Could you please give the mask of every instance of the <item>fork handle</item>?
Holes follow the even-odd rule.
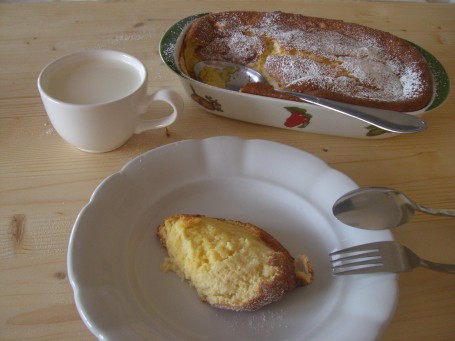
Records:
[[[455,264],[444,264],[432,262],[427,260],[421,259],[420,265],[423,267],[433,270],[442,272],[446,273],[455,274]]]

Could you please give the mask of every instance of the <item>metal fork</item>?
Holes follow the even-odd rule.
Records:
[[[423,259],[418,256],[408,248],[396,242],[390,241],[370,243],[352,247],[330,253],[333,274],[337,275],[356,274],[361,274],[381,272],[392,272],[396,273],[409,271],[419,266],[438,271],[455,274],[455,264],[442,264],[433,262]]]

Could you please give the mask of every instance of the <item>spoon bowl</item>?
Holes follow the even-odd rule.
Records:
[[[266,79],[260,73],[255,70],[242,65],[228,62],[220,61],[215,61],[210,60],[206,61],[202,61],[197,63],[194,68],[195,73],[198,80],[203,81],[201,78],[201,73],[206,67],[210,68],[220,70],[221,72],[226,71],[226,78],[223,87],[226,89],[234,91],[239,91],[248,83],[268,83]]]
[[[439,215],[455,217],[455,210],[443,209],[438,210],[425,207],[417,204],[410,199],[404,194],[394,189],[379,187],[371,187],[367,188],[360,188],[347,193],[338,199],[333,206],[332,211],[336,218],[347,225],[363,229],[375,230],[390,229],[401,225],[409,221],[417,211],[433,215]]]
[[[275,89],[275,91],[295,96],[301,100],[360,120],[387,131],[397,133],[413,133],[425,130],[427,126],[425,121],[418,117],[399,112],[370,108],[366,108],[361,111],[344,104],[310,95],[286,90]],[[255,82],[268,83],[265,77],[257,71],[245,66],[229,62],[208,60],[197,63],[194,68],[197,79],[201,81],[201,73],[207,69],[218,69],[223,75],[223,79],[221,79],[220,86],[228,90],[239,91],[248,83]]]

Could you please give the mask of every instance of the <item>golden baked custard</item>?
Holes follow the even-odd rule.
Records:
[[[180,55],[180,65],[182,70],[194,78],[194,65],[201,60],[221,60],[248,66],[262,73],[274,87],[310,94],[342,102],[397,111],[410,112],[422,109],[429,103],[433,94],[433,85],[431,72],[425,60],[417,48],[408,42],[389,33],[352,23],[342,21],[278,12],[257,12],[238,11],[208,14],[194,21],[185,36]],[[273,91],[272,87],[250,84],[242,91],[261,95],[282,97]]]
[[[168,255],[162,266],[163,271],[173,271],[186,280],[196,289],[202,301],[206,302],[215,307],[239,311],[248,311],[255,310],[280,299],[287,293],[300,286],[309,284],[313,278],[313,271],[311,263],[303,253],[296,261],[278,241],[257,226],[241,222],[197,215],[176,215],[165,219],[163,223],[158,228],[157,235],[162,245],[166,248]]]

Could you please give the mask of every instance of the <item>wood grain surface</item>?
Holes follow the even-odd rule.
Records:
[[[237,9],[248,10],[279,10],[315,16],[341,19],[388,31],[416,43],[429,51],[442,62],[451,79],[455,79],[455,4],[441,4],[375,2],[287,1],[219,1],[153,0],[153,1],[17,3],[0,5],[0,299],[0,340],[95,340],[82,322],[76,309],[67,275],[66,260],[69,235],[76,216],[100,182],[139,154],[159,146],[179,140],[224,135],[272,140],[302,149],[324,160],[332,167],[348,175],[361,186],[387,186],[402,190],[417,202],[434,208],[455,208],[455,97],[452,90],[447,101],[440,107],[425,116],[430,128],[422,133],[381,140],[361,140],[304,133],[250,124],[212,115],[199,109],[183,91],[177,78],[159,59],[158,46],[161,36],[172,23],[194,13]],[[185,113],[167,130],[157,130],[136,135],[122,147],[110,153],[92,154],[82,152],[64,142],[53,129],[42,106],[36,86],[36,80],[41,69],[53,59],[68,53],[89,48],[104,48],[121,50],[134,55],[145,63],[149,71],[149,91],[167,86],[180,92],[185,100]],[[382,338],[386,341],[455,341],[455,276],[418,269],[399,276],[399,300],[396,311]],[[410,247],[418,254],[431,260],[455,264],[455,221],[449,218],[418,215],[411,222],[393,231],[396,239]]]

